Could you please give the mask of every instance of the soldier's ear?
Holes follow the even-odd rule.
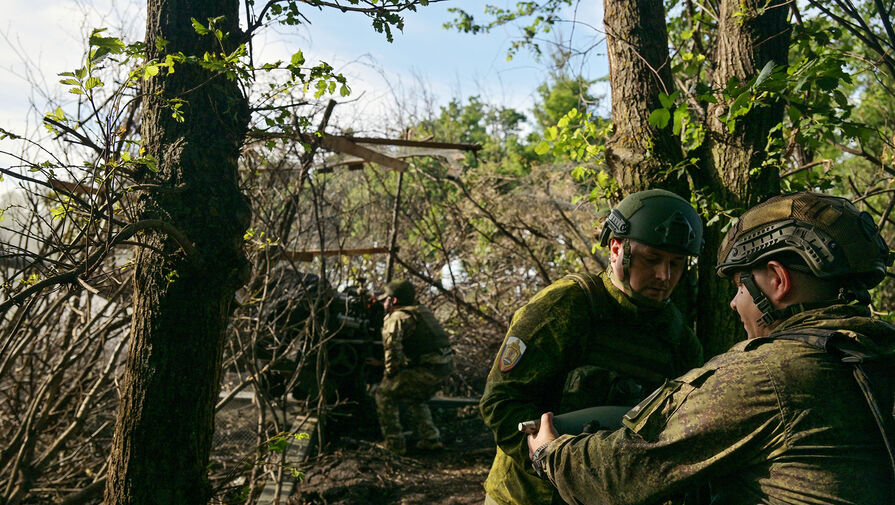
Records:
[[[622,253],[622,240],[617,238],[613,238],[609,240],[610,256],[610,262],[615,262],[620,254]]]
[[[763,288],[769,299],[776,305],[787,301],[787,299],[793,292],[793,278],[790,272],[784,265],[777,261],[773,260],[767,262],[764,270],[766,283],[769,284]]]

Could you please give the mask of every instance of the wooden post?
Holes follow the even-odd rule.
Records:
[[[395,201],[394,205],[388,249],[389,252],[388,257],[386,277],[386,282],[392,281],[395,259],[395,250],[397,235],[397,227],[404,173],[403,171],[398,172],[398,180]]]

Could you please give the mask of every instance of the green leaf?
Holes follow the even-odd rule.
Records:
[[[543,155],[550,151],[550,144],[546,141],[543,140],[537,144],[535,148],[535,152],[539,155]]]
[[[836,77],[822,76],[817,78],[815,82],[819,88],[825,91],[832,91],[838,87],[839,81]]]
[[[60,108],[62,107],[57,107],[53,112],[48,114],[51,118],[61,122],[66,120],[66,117],[64,111]]]
[[[205,35],[209,33],[209,30],[204,25],[194,18],[191,18],[191,22],[194,30],[197,34],[201,35]]]
[[[802,116],[801,110],[794,105],[790,104],[787,110],[788,117],[793,125],[798,125]]]
[[[834,99],[840,108],[844,109],[848,108],[848,101],[846,96],[839,90],[834,90],[833,95]]]
[[[659,95],[659,100],[662,105],[664,109],[670,109],[673,107],[674,101],[671,97],[665,94],[660,92]]]
[[[747,107],[752,97],[750,93],[744,92],[739,94],[731,105],[729,109],[727,119],[733,119],[748,112]],[[746,111],[741,112],[743,109],[747,109]]]
[[[340,87],[340,95],[343,97],[350,95],[350,90],[348,86],[344,84]]]
[[[753,84],[753,88],[756,88],[761,85],[764,81],[768,79],[774,70],[775,64],[773,60],[767,62],[761,71]]]
[[[76,86],[81,85],[79,81],[75,79],[63,79],[59,81],[61,84],[68,85],[72,85]]]
[[[688,111],[685,106],[681,106],[676,109],[674,113],[672,126],[674,135],[680,135],[684,122],[688,117]]]
[[[305,62],[306,61],[302,51],[298,50],[300,51],[298,51],[292,55],[291,60],[292,65],[296,66],[300,66],[304,64]]]
[[[98,48],[97,58],[109,53],[118,54],[123,53],[126,48],[125,43],[120,39],[116,37],[103,37],[98,34],[106,30],[103,27],[102,29],[94,29],[89,39],[90,46]]]
[[[87,90],[93,89],[95,87],[102,86],[103,82],[99,78],[95,77],[89,77],[84,84],[84,88]]]
[[[659,129],[664,129],[667,125],[671,117],[671,113],[668,109],[662,108],[653,111],[650,115],[648,119],[649,123]]]
[[[147,65],[144,69],[144,79],[155,76],[159,73],[159,67],[156,65]]]

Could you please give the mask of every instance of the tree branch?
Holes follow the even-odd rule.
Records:
[[[19,304],[32,295],[52,286],[77,282],[77,278],[98,262],[106,255],[108,248],[104,248],[95,252],[84,262],[72,269],[57,275],[47,278],[32,285],[8,299],[0,304],[0,318],[11,306]],[[189,257],[196,259],[200,258],[199,251],[188,239],[183,233],[171,224],[161,220],[147,220],[127,225],[113,238],[108,243],[110,247],[128,239],[140,231],[151,229],[156,229],[169,235],[182,247]]]

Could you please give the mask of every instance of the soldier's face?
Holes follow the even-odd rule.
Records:
[[[748,290],[739,279],[739,273],[734,273],[733,278],[737,290],[730,302],[731,308],[737,312],[749,339],[765,336],[770,333],[770,328],[766,326],[759,321],[762,316],[762,312],[758,308]],[[761,288],[766,281],[761,271],[753,271],[756,284]]]
[[[681,277],[686,263],[686,256],[662,250],[631,239],[631,248],[632,260],[628,271],[629,277],[628,281],[632,289],[641,295],[653,300],[660,301],[667,299],[671,294]],[[610,244],[610,258],[616,277],[623,279],[623,271],[622,262],[624,253],[621,239],[613,239]]]

